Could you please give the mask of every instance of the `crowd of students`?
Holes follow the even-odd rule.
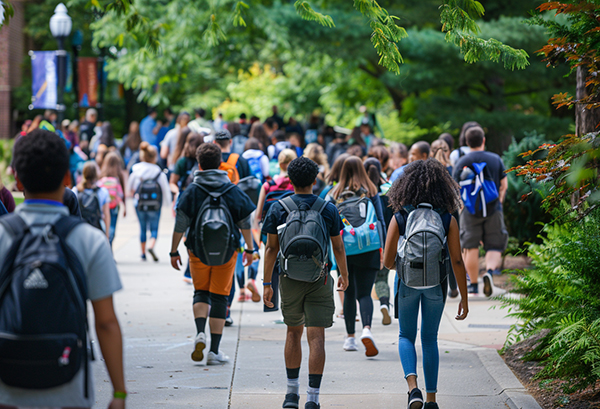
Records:
[[[238,301],[263,301],[265,311],[281,309],[287,329],[285,356],[288,385],[283,408],[298,408],[301,338],[306,326],[310,352],[307,409],[319,408],[319,394],[325,361],[325,329],[333,324],[335,280],[343,306],[338,316],[344,319],[347,336],[341,348],[356,352],[361,344],[368,358],[380,353],[372,330],[374,305],[371,293],[375,287],[385,325],[391,325],[394,306],[400,328],[399,351],[409,390],[408,409],[436,408],[438,361],[437,334],[446,298],[462,296],[456,320],[467,318],[469,294],[479,294],[479,246],[486,250],[486,271],[481,278],[485,296],[493,295],[493,275],[499,273],[500,261],[508,239],[501,209],[507,185],[501,157],[486,151],[484,127],[472,121],[462,126],[457,150],[452,135],[444,133],[432,143],[417,141],[410,147],[385,140],[374,116],[363,109],[353,130],[323,125],[312,119],[306,129],[291,117],[287,125],[274,106],[272,116],[262,121],[242,114],[237,121],[207,120],[204,109],[176,114],[167,109],[163,113],[165,121],[159,121],[153,108],[140,123],[133,122],[120,144],[115,138],[109,122],[98,123],[96,111],[89,109],[80,127],[72,121],[53,126],[52,111],[28,124],[16,141],[12,168],[19,186],[25,190],[26,203],[14,213],[28,222],[40,218],[51,226],[63,212],[78,215],[95,229],[79,228],[80,235],[97,236],[101,230],[107,245],[93,251],[110,251],[120,210],[125,218],[127,197],[132,197],[140,227],[141,259],[145,261],[147,252],[155,262],[160,260],[155,248],[161,211],[168,208],[176,215],[170,257],[173,268],[183,268],[178,247],[184,239],[189,261],[183,278],[194,286],[193,311],[197,331],[191,358],[201,362],[210,339],[207,365],[225,365],[230,359],[219,348],[224,326],[234,324],[229,312],[238,282]],[[113,323],[111,293],[121,288],[117,278],[109,276],[105,293],[88,293],[96,311]],[[106,363],[119,401],[125,396],[119,350],[105,347],[111,356]],[[0,405],[35,406],[41,397],[27,397],[0,382]],[[426,399],[417,386],[415,340],[420,310]],[[89,284],[97,274],[84,250],[78,254]],[[12,243],[2,229],[10,232],[10,226],[0,221],[0,253],[9,253]],[[64,164],[35,149],[34,140],[49,146],[49,150],[69,159]],[[264,247],[263,291],[257,283],[260,246]],[[29,178],[33,168],[53,182],[44,187]],[[390,269],[397,271],[393,291],[388,284]],[[90,407],[88,394],[74,406]],[[13,212],[13,205],[0,194],[4,207]],[[358,317],[362,326],[360,337],[355,336]],[[111,256],[108,268],[116,272]],[[67,211],[53,202],[68,205]],[[329,275],[335,269],[337,281]],[[47,161],[49,167],[37,169]]]

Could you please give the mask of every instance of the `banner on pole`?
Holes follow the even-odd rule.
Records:
[[[57,109],[57,84],[58,80],[57,71],[57,56],[55,51],[31,51],[30,53],[32,64],[32,103],[29,109]]]
[[[80,57],[77,62],[78,72],[78,84],[79,88],[78,103],[79,107],[83,108],[94,107],[97,105],[98,99],[98,80],[97,57]]]

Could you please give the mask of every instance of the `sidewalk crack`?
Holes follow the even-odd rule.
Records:
[[[235,355],[233,363],[233,368],[231,381],[229,389],[228,409],[231,409],[232,399],[233,386],[236,372],[237,363],[239,348],[241,335],[242,321],[244,303],[240,303],[241,306],[239,315],[238,324],[238,332],[236,346]],[[235,283],[231,284],[235,286]]]

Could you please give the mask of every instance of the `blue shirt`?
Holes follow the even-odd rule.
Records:
[[[394,171],[390,177],[389,182],[393,184],[393,182],[401,176],[402,176],[404,172],[404,168],[408,165],[404,165]]]
[[[157,124],[156,120],[150,116],[146,116],[140,123],[140,133],[142,141],[145,141],[152,145],[156,145],[157,135],[153,134],[153,131]]]

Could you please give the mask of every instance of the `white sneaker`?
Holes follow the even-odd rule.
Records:
[[[343,349],[346,351],[356,351],[358,350],[357,346],[356,339],[355,337],[347,337],[344,343]]]
[[[229,362],[229,357],[225,355],[220,349],[218,355],[211,351],[209,351],[207,358],[207,365],[223,365]]]
[[[390,309],[389,309],[388,305],[383,304],[382,306],[381,304],[380,310],[383,316],[382,323],[384,325],[390,325],[392,321],[390,313]]]
[[[199,332],[196,336],[194,343],[194,350],[191,355],[192,360],[198,362],[202,361],[204,357],[203,352],[206,346],[206,337],[204,332]]]
[[[486,297],[490,297],[492,295],[493,291],[493,280],[491,274],[487,271],[483,276],[483,282],[484,286],[483,290],[484,294]]]
[[[361,338],[361,342],[363,343],[366,348],[366,352],[365,353],[367,357],[372,357],[378,355],[379,351],[375,344],[372,334],[369,328],[364,328],[362,334]]]

